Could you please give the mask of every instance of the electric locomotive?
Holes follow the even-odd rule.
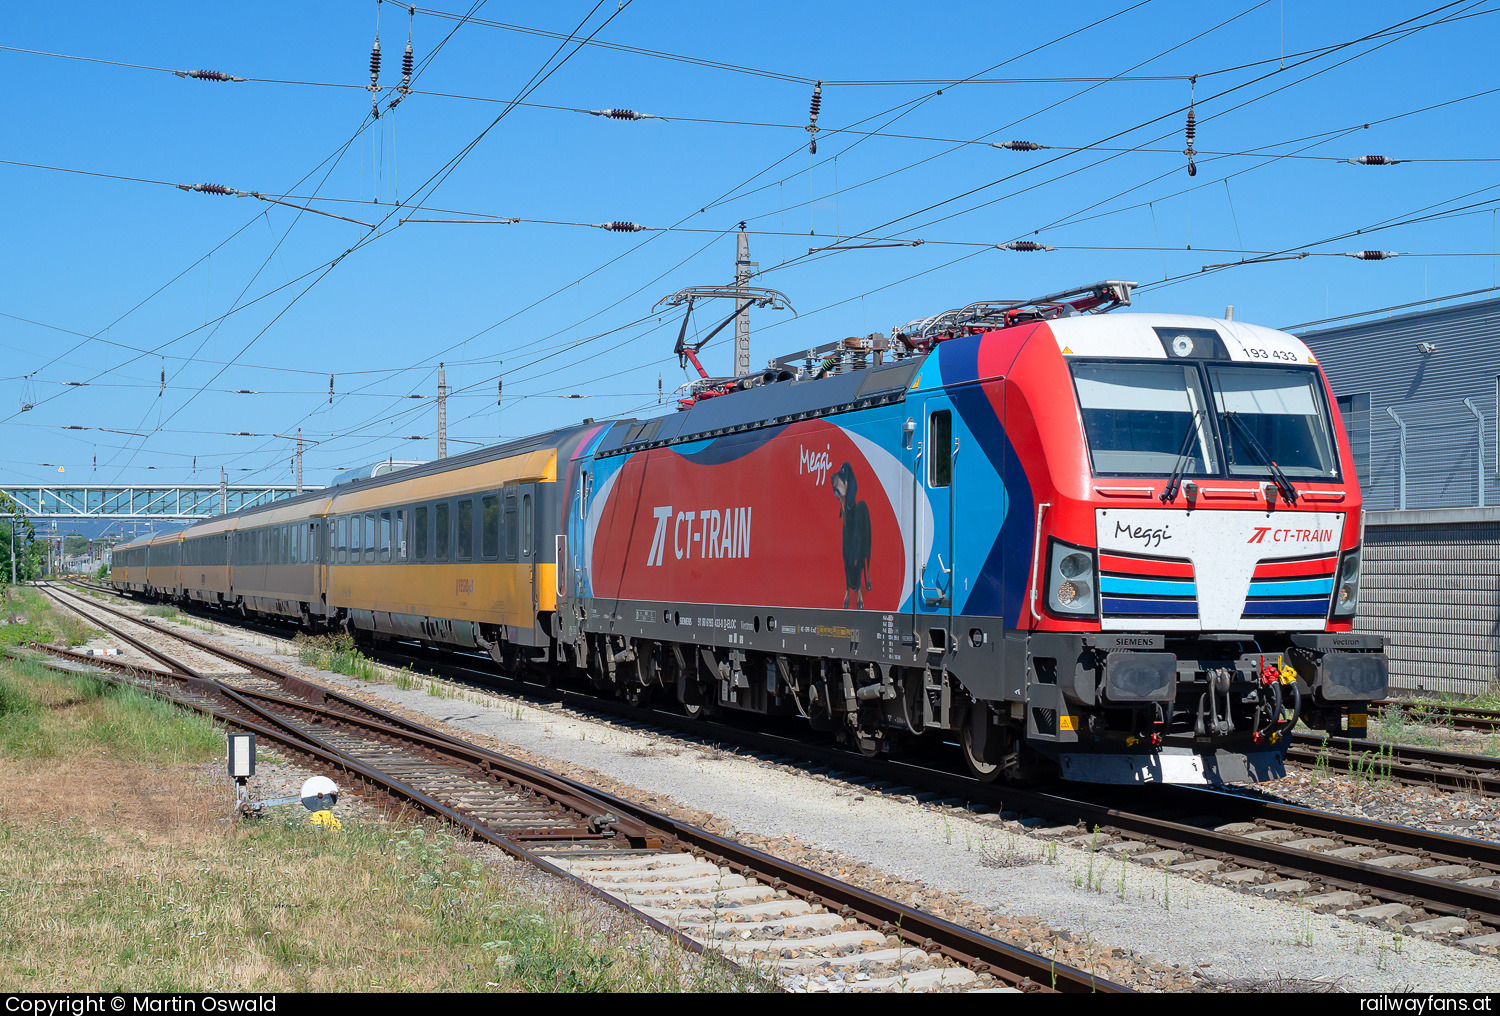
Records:
[[[1239,322],[1165,314],[1104,314],[1129,303],[1132,283],[1107,282],[1026,302],[983,302],[914,322],[889,334],[839,340],[738,378],[700,380],[671,415],[585,423],[238,513],[116,551],[116,584],[132,591],[293,618],[310,628],[483,649],[505,667],[579,678],[635,701],[662,693],[695,716],[754,712],[798,717],[871,755],[956,739],[971,773],[982,779],[1050,773],[1097,783],[1256,781],[1281,775],[1287,735],[1296,721],[1346,737],[1363,735],[1367,702],[1385,695],[1388,671],[1380,637],[1352,631],[1360,573],[1360,491],[1336,405],[1312,354],[1295,336]]]
[[[1363,734],[1366,702],[1385,695],[1388,673],[1380,637],[1352,632],[1360,562],[1360,493],[1347,442],[1325,379],[1307,347],[1291,335],[1242,323],[1174,315],[1102,313],[1129,302],[1132,283],[1108,282],[1024,303],[980,303],[915,322],[889,336],[844,340],[750,378],[702,384],[673,416],[598,426],[570,465],[559,640],[574,661],[617,684],[670,685],[688,708],[797,713],[867,753],[887,752],[904,740],[956,736],[971,771],[982,779],[1054,769],[1070,779],[1109,783],[1247,781],[1281,775],[1286,735],[1297,720],[1350,737]]]

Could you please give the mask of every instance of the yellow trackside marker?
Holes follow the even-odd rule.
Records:
[[[334,814],[327,809],[309,814],[308,821],[312,824],[334,831],[341,830],[341,824]]]
[[[1065,731],[1077,731],[1077,717],[1070,715],[1061,715],[1059,718],[1059,729]]]

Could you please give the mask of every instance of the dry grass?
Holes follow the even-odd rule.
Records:
[[[309,826],[299,808],[251,823],[232,820],[232,786],[216,762],[179,758],[120,734],[130,725],[100,725],[90,717],[114,697],[74,688],[76,680],[0,664],[14,713],[27,713],[54,748],[44,755],[0,747],[0,991],[249,991],[720,990],[747,986],[715,963],[688,955],[626,917],[515,862],[497,862],[439,829],[347,816],[341,833]],[[221,735],[206,728],[221,756]]]

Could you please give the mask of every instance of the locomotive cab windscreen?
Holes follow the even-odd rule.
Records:
[[[1094,476],[1221,476],[1261,479],[1278,468],[1290,479],[1338,480],[1339,466],[1331,420],[1315,369],[1186,363],[1073,360],[1071,367]]]

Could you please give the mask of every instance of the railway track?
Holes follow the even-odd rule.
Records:
[[[278,670],[267,664],[47,585],[46,593],[155,661],[159,670],[42,647],[77,664],[110,667],[125,680],[275,742],[381,795],[411,804],[560,877],[571,879],[696,951],[710,951],[726,961],[768,972],[781,984],[794,975],[821,974],[836,991],[1002,990],[1123,991],[1128,989],[625,801],[441,733]],[[209,679],[162,645],[171,638],[231,665],[231,672]]]
[[[1487,796],[1500,796],[1500,758],[1356,739],[1335,739],[1303,734],[1293,734],[1287,755],[1287,760],[1311,767],[1325,767],[1332,771],[1354,774],[1373,780],[1388,780],[1410,785],[1433,785],[1441,788]]]
[[[1033,834],[1085,850],[1100,851],[1240,889],[1365,919],[1393,923],[1416,934],[1478,946],[1500,945],[1500,845],[1312,810],[1267,799],[1186,787],[1112,788],[1107,794],[1070,784],[1065,792],[983,785],[950,771],[903,761],[862,759],[834,746],[809,743],[804,731],[793,737],[697,720],[527,684],[525,689],[586,710],[721,744],[731,743],[796,764],[828,767],[833,774],[878,792],[929,793],[960,807],[979,806],[1021,813],[1042,824]],[[1372,762],[1378,746],[1371,742],[1328,742],[1309,737],[1292,749],[1311,765],[1321,752],[1331,769],[1390,765],[1391,777],[1423,782],[1445,779],[1464,790],[1485,775],[1474,766],[1449,770],[1440,778],[1431,767],[1397,776],[1397,759],[1421,755],[1442,767],[1450,754],[1411,748]],[[441,671],[493,683],[513,683],[476,662],[472,667],[446,662]],[[1459,756],[1470,763],[1483,763],[1477,757]]]
[[[1461,704],[1421,700],[1393,699],[1371,704],[1387,709],[1394,708],[1413,721],[1429,723],[1458,730],[1492,733],[1500,729],[1500,711],[1467,706]]]

